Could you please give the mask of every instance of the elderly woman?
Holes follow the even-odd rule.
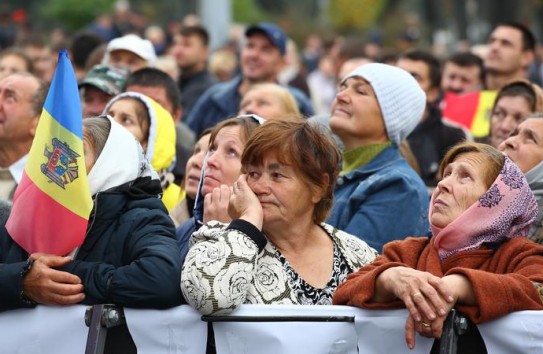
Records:
[[[384,249],[384,253],[373,262],[348,278],[335,294],[334,303],[377,309],[406,307],[410,314],[406,323],[406,340],[409,347],[413,349],[415,331],[423,335],[437,337],[441,335],[443,323],[450,309],[454,307],[466,315],[475,323],[489,321],[514,311],[543,309],[543,247],[530,241],[525,237],[537,213],[537,204],[525,178],[519,169],[511,160],[489,145],[474,143],[462,143],[453,147],[446,155],[440,167],[442,178],[431,198],[429,216],[432,233],[430,238],[409,238],[388,243]]]
[[[180,275],[181,263],[175,237],[175,228],[158,196],[162,193],[158,177],[145,158],[141,146],[129,132],[109,118],[87,118],[83,122],[83,137],[86,166],[90,190],[93,197],[94,205],[86,235],[82,245],[64,257],[39,253],[29,254],[11,239],[4,226],[0,228],[0,280],[3,285],[0,289],[0,311],[43,304],[56,305],[113,303],[122,306],[142,308],[165,308],[182,304],[182,296],[177,283]]]
[[[530,113],[543,111],[543,90],[537,85],[525,80],[519,80],[511,82],[500,89],[495,99],[490,118],[490,135],[487,142],[496,148],[500,145],[521,122],[525,120]]]
[[[528,237],[535,242],[543,244],[543,112],[537,112],[529,115],[526,120],[521,123],[513,131],[507,139],[499,145],[498,149],[507,155],[520,169],[524,173],[530,187],[538,203],[539,210],[538,215],[531,227]]]
[[[229,200],[229,211],[234,219],[229,225],[215,221],[209,222],[192,236],[192,244],[182,271],[181,289],[192,306],[204,314],[228,313],[244,303],[325,305],[331,303],[333,293],[339,284],[351,273],[374,259],[376,252],[357,237],[342,232],[324,223],[333,201],[333,188],[338,172],[339,152],[333,140],[310,123],[287,121],[270,121],[257,128],[247,143],[241,160],[243,174],[232,187],[222,185],[213,191],[211,204]]]

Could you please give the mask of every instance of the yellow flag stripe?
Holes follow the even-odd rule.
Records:
[[[497,91],[492,91],[486,90],[481,92],[477,108],[473,122],[472,121],[471,131],[474,137],[485,137],[489,135],[490,129],[490,112],[492,108],[495,98],[497,94]]]
[[[35,137],[29,154],[29,158],[25,168],[26,173],[39,189],[76,214],[87,220],[92,209],[92,201],[88,187],[88,183],[83,154],[83,143],[81,139],[65,128],[61,125],[44,109],[41,115],[39,125],[37,131],[39,132]],[[76,158],[76,163],[70,165],[77,168],[77,178],[70,182],[64,184],[64,189],[56,183],[51,180],[42,170],[42,166],[47,166],[49,162],[49,158],[45,155],[46,148],[50,153],[54,149],[51,137],[55,137],[61,142],[65,143],[72,150],[80,156]]]

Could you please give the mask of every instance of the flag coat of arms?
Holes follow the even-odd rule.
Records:
[[[53,79],[41,115],[22,178],[14,194],[13,205],[6,227],[13,240],[30,254],[37,252],[60,255],[65,255],[82,244],[85,237],[89,216],[93,206],[88,183],[83,150],[82,116],[77,81],[66,50],[61,50]]]

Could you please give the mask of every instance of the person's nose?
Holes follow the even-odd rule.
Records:
[[[512,150],[516,150],[517,146],[517,136],[511,136],[505,140],[498,146],[498,150],[501,151]]]
[[[438,182],[437,187],[440,192],[450,192],[450,180],[452,175],[449,175],[444,177]]]
[[[251,188],[256,195],[262,195],[269,194],[270,190],[269,185],[269,178],[268,178],[263,174],[258,177],[253,179],[251,184]]]
[[[245,104],[243,108],[240,110],[240,114],[254,114],[254,105],[251,101],[250,103]]]
[[[207,168],[218,170],[221,166],[221,156],[220,152],[216,151],[209,151],[208,154],[205,164]]]

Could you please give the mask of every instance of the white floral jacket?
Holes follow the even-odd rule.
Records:
[[[288,280],[285,268],[276,255],[276,248],[268,241],[260,252],[255,241],[245,233],[237,229],[227,229],[228,225],[217,221],[210,221],[191,236],[191,246],[183,267],[181,277],[181,289],[188,303],[203,314],[228,314],[242,304],[298,304]],[[328,224],[322,223],[322,227],[330,236],[338,247],[352,272],[369,263],[377,256],[377,252],[357,237],[336,229]]]

